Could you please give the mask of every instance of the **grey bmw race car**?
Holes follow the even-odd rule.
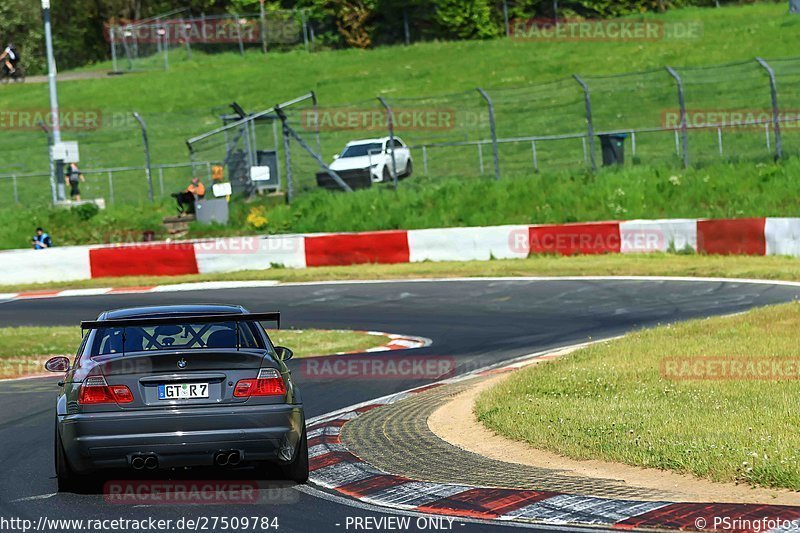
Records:
[[[251,465],[262,469],[266,476],[268,464],[278,464],[284,478],[302,483],[308,479],[308,453],[303,405],[298,391],[284,362],[293,356],[288,348],[274,347],[261,322],[279,322],[279,313],[249,313],[241,306],[199,305],[132,308],[102,312],[96,321],[81,322],[85,334],[73,363],[66,357],[51,358],[46,364],[48,371],[65,372],[57,402],[55,437],[55,465],[60,492],[82,488],[88,474],[108,469],[154,470],[201,466],[234,467]]]

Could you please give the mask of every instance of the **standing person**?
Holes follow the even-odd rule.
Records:
[[[38,227],[33,238],[31,242],[34,249],[37,250],[47,249],[53,247],[51,238],[48,234],[43,231],[44,228]]]
[[[179,216],[183,216],[187,214],[195,214],[195,203],[196,199],[202,199],[205,194],[205,187],[198,177],[194,177],[188,187],[183,191],[179,193],[173,193],[172,196],[176,198],[179,212]]]
[[[73,201],[80,201],[81,199],[79,187],[80,182],[85,182],[85,178],[80,171],[76,163],[70,163],[65,178],[65,183],[70,186],[70,196]]]

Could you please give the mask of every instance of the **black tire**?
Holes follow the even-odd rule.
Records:
[[[297,452],[293,461],[290,463],[281,467],[283,478],[301,484],[306,483],[309,477],[309,466],[308,447],[306,431],[304,429],[300,439]]]
[[[411,176],[413,171],[413,166],[412,161],[409,157],[409,159],[407,162],[406,168],[403,177],[406,178]]]
[[[57,421],[56,423],[54,441],[55,469],[57,478],[58,492],[69,492],[78,493],[86,491],[86,479],[74,473],[71,468],[64,449],[63,444],[59,435]]]
[[[388,167],[388,165],[387,165],[383,167],[382,176],[382,182],[384,183],[388,183],[392,181],[392,176],[390,171]]]

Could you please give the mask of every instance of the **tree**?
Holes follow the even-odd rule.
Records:
[[[375,13],[375,3],[371,0],[334,0],[332,3],[335,7],[337,27],[348,45],[355,48],[369,48],[372,44],[372,34],[375,26],[371,23]]]
[[[446,36],[464,39],[484,39],[493,37],[498,34],[498,27],[493,20],[491,7],[487,0],[437,0],[435,7],[435,17]]]

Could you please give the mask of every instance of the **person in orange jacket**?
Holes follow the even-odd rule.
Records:
[[[196,199],[202,199],[205,194],[205,187],[198,177],[194,177],[189,185],[184,191],[177,193],[173,193],[172,196],[176,198],[179,212],[179,216],[183,216],[187,214],[195,214],[195,205]]]

